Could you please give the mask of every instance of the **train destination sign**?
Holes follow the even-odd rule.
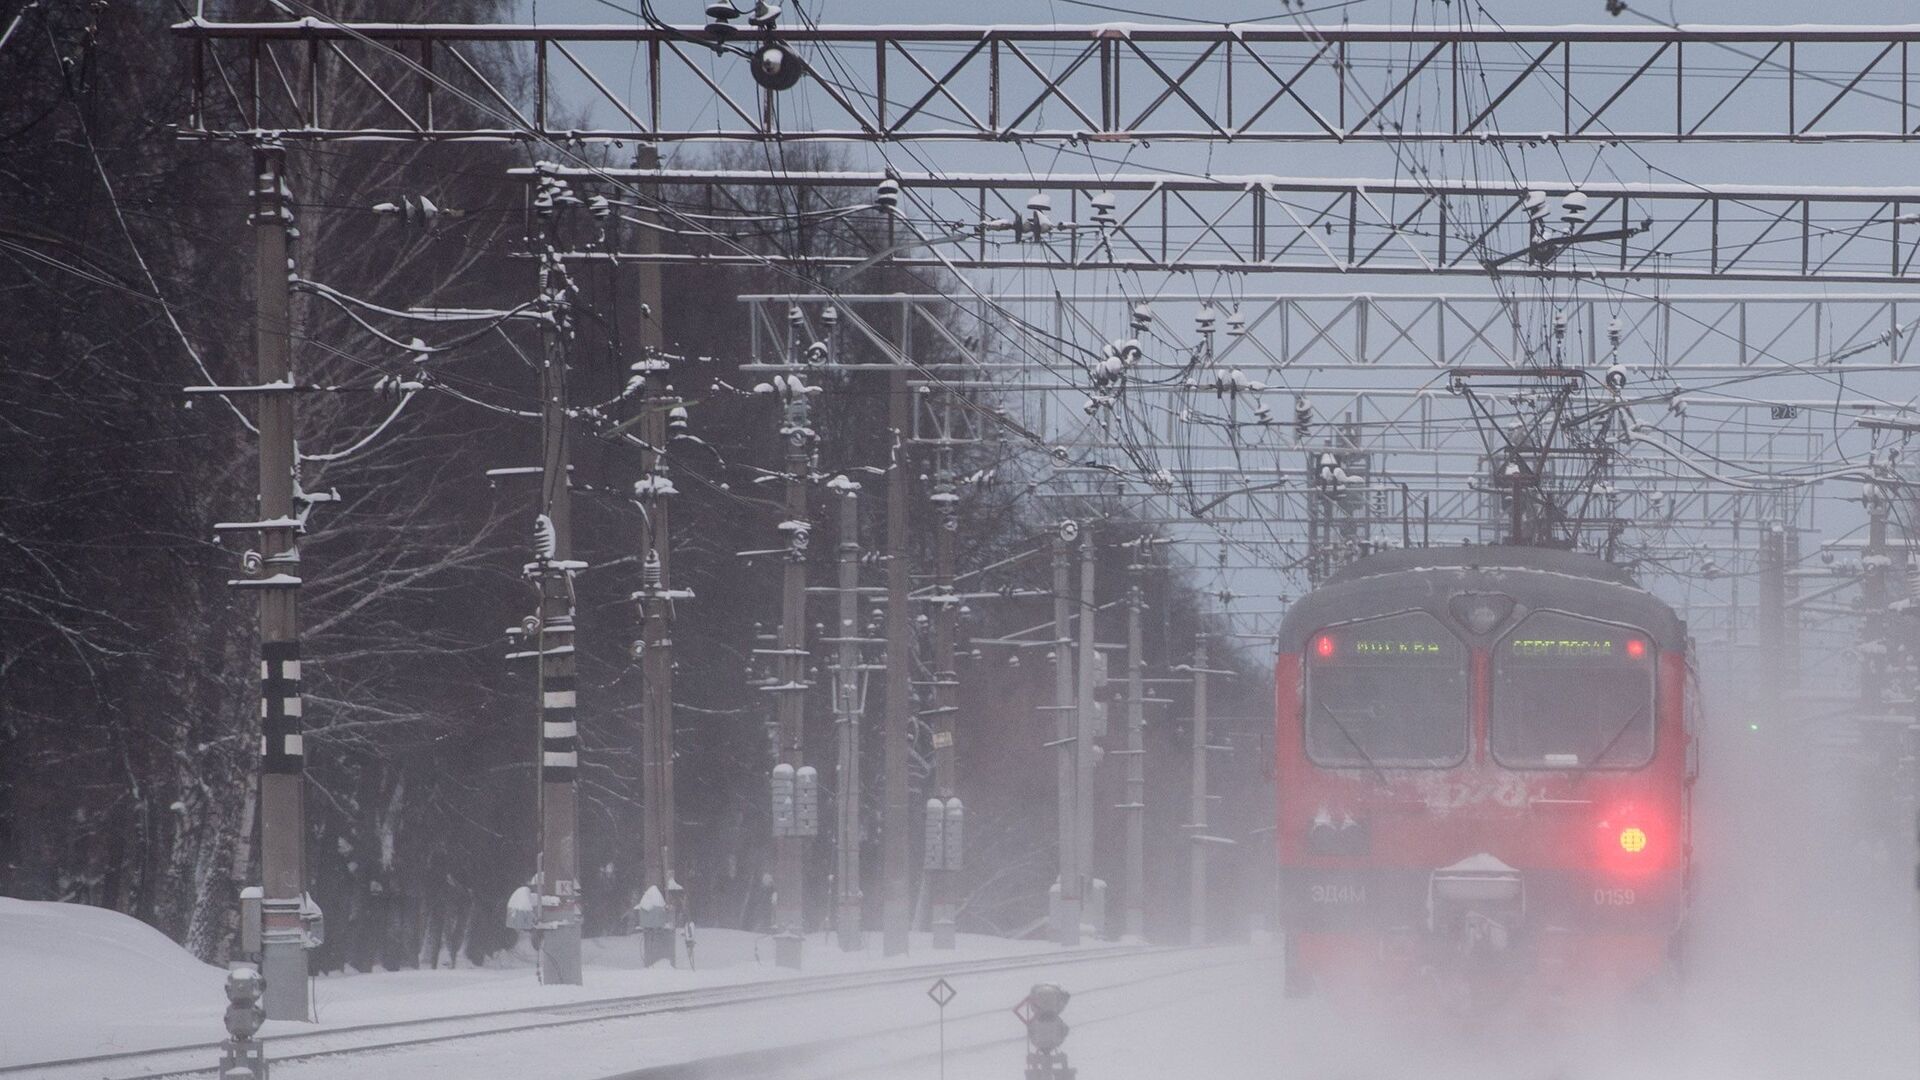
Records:
[[[1508,648],[1514,657],[1532,659],[1569,659],[1626,657],[1630,659],[1637,659],[1645,655],[1646,643],[1638,638],[1571,638],[1517,637],[1510,640]]]
[[[1374,638],[1355,641],[1353,647],[1354,653],[1369,656],[1439,656],[1445,649],[1441,642],[1430,640],[1399,640]]]

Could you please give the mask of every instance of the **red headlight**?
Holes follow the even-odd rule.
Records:
[[[1637,659],[1643,657],[1646,652],[1646,643],[1639,638],[1630,638],[1626,643],[1626,652],[1629,657]]]
[[[1316,654],[1321,658],[1329,658],[1333,656],[1335,649],[1335,642],[1330,635],[1322,634],[1317,637],[1314,644]]]

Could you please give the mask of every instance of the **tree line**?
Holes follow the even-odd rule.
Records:
[[[257,741],[254,598],[233,588],[245,541],[214,536],[214,522],[252,520],[255,449],[244,400],[183,395],[183,386],[251,382],[252,259],[247,148],[179,142],[169,128],[184,112],[184,57],[159,6],[55,1],[31,10],[1,56],[0,188],[0,842],[0,893],[108,906],[150,922],[209,960],[231,948],[238,889],[257,876],[252,775]],[[506,663],[507,634],[534,604],[520,571],[532,542],[533,492],[487,471],[537,462],[537,337],[509,323],[438,352],[454,333],[425,331],[414,351],[399,325],[304,289],[296,293],[295,364],[301,382],[338,388],[300,398],[301,487],[340,498],[316,505],[302,543],[310,881],[330,925],[319,967],[360,969],[481,962],[512,942],[502,905],[533,870],[533,674]],[[772,705],[752,650],[778,619],[778,560],[736,554],[777,545],[778,500],[755,480],[781,460],[774,405],[752,395],[741,293],[794,288],[773,271],[680,266],[664,273],[661,315],[690,436],[674,446],[673,584],[693,591],[674,621],[680,879],[701,925],[755,927],[772,850],[766,789]],[[508,257],[527,225],[521,192],[503,174],[542,156],[537,148],[329,145],[291,149],[299,276],[392,307],[507,308],[533,296],[533,264]],[[580,432],[575,457],[582,741],[582,869],[589,933],[614,932],[639,896],[639,665],[632,656],[643,527],[629,492],[640,468],[632,447]],[[1011,934],[1043,915],[1052,864],[1052,758],[1042,751],[1053,684],[1042,652],[970,645],[1048,618],[1044,599],[971,603],[962,629],[960,777],[974,814],[960,928]],[[998,478],[966,489],[960,521],[963,572],[1033,548],[1054,525],[1027,495],[1041,468],[1016,444],[987,442],[959,451],[956,469]],[[883,536],[881,484],[860,468],[887,462],[884,380],[823,377],[819,472],[866,479],[866,545]],[[1148,731],[1156,909],[1181,926],[1185,747],[1177,700]],[[570,357],[582,400],[617,396],[635,356],[612,299],[619,271],[584,267]],[[1149,657],[1161,669],[1187,660],[1204,601],[1184,574],[1149,574]],[[1234,755],[1221,781],[1229,820],[1256,829],[1266,754]],[[809,758],[830,763],[829,646],[814,645]],[[1214,695],[1221,714],[1258,718],[1271,704],[1257,660],[1237,660],[1246,674]],[[868,868],[878,870],[880,679],[868,698]],[[925,584],[937,525],[915,456],[915,585]],[[415,7],[415,18],[451,21],[501,18],[505,3],[447,0]],[[953,283],[877,267],[856,283],[867,291],[941,292]],[[371,207],[412,195],[449,210],[421,228]],[[335,117],[379,107],[363,82],[327,84]],[[1009,590],[1048,585],[1044,558],[985,579]],[[1127,556],[1118,549],[1101,566],[1101,602],[1121,595]],[[526,82],[504,52],[476,56],[502,87]],[[843,242],[829,226],[781,239],[824,254]],[[1109,543],[1142,533],[1119,513],[1093,530]],[[809,910],[828,915],[824,836]],[[830,154],[786,150],[782,168],[820,168]],[[926,732],[917,737],[913,806],[924,800]],[[831,581],[832,543],[814,544],[816,583]],[[432,388],[401,409],[394,387],[424,379]],[[832,535],[826,492],[815,497],[816,537]],[[1119,640],[1121,612],[1102,614],[1101,641]],[[911,662],[919,682],[930,678],[925,640]],[[1117,821],[1102,825],[1102,853],[1117,852]],[[1250,882],[1261,863],[1252,851],[1234,858]],[[1265,746],[1258,721],[1240,725],[1249,746]],[[848,364],[880,360],[849,344]],[[1223,911],[1254,903],[1223,892]],[[345,18],[377,5],[332,5]]]

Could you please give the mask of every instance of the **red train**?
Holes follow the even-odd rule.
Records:
[[[1453,1007],[1484,1011],[1507,1001],[1538,1005],[1593,994],[1618,995],[1677,974],[1683,948],[1690,879],[1690,791],[1697,769],[1697,685],[1684,624],[1667,604],[1636,586],[1623,569],[1587,555],[1549,549],[1487,546],[1388,552],[1357,561],[1293,604],[1282,625],[1277,669],[1278,849],[1288,992],[1410,992]]]

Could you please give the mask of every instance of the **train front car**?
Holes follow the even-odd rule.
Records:
[[[1667,604],[1635,586],[1623,570],[1588,555],[1533,548],[1467,547],[1386,553],[1358,561],[1294,604],[1282,625],[1278,666],[1278,850],[1289,991],[1410,995],[1453,1009],[1550,1008],[1596,998],[1613,1000],[1676,973],[1687,907],[1690,787],[1696,770],[1692,727],[1694,685],[1684,625]]]

